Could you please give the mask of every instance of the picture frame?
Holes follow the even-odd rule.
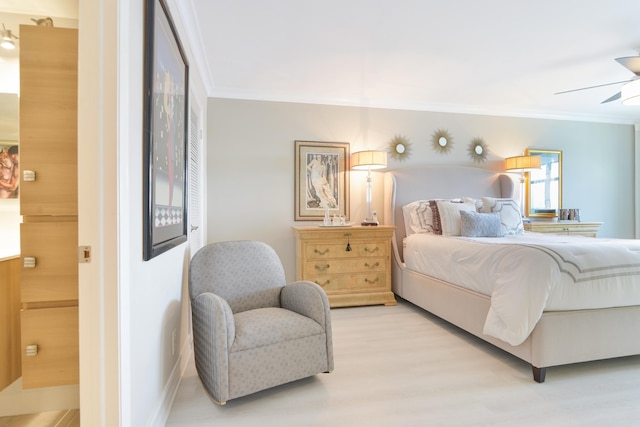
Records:
[[[295,140],[295,208],[294,217],[295,221],[322,221],[327,207],[331,215],[344,215],[347,219],[349,215],[349,181],[350,159],[350,144],[343,142],[331,142],[301,141]]]
[[[143,144],[144,148],[143,183],[143,226],[144,232],[143,257],[146,261],[187,241],[187,190],[188,76],[189,66],[170,14],[164,0],[145,0],[144,83],[144,127]]]
[[[8,142],[0,141],[0,200],[14,199],[14,200],[19,198],[19,186],[20,182],[19,169],[19,143],[11,141]]]

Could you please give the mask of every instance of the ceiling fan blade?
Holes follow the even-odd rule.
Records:
[[[615,60],[620,64],[629,70],[636,75],[640,77],[640,56],[632,56],[630,57],[626,57],[616,58]]]
[[[631,81],[635,79],[629,79],[631,80],[627,80],[609,83],[592,86],[569,90],[559,92],[555,93],[555,95],[573,92],[602,87],[618,84],[626,83]]]
[[[621,92],[619,92],[601,102],[601,104],[607,103],[613,101],[614,101],[621,98]]]

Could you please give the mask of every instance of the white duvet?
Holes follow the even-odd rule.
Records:
[[[571,310],[640,305],[640,241],[623,239],[608,239],[573,236],[560,236],[537,233],[526,233],[521,235],[498,238],[480,238],[448,237],[430,234],[412,234],[405,239],[404,257],[407,268],[473,290],[491,297],[491,305],[484,327],[485,334],[498,338],[515,346],[523,342],[532,331],[544,311]]]

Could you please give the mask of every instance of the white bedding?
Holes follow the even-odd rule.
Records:
[[[523,342],[533,329],[544,311],[586,309],[640,305],[640,241],[623,239],[598,239],[576,236],[561,236],[537,233],[527,233],[501,238],[478,238],[452,237],[429,234],[412,234],[405,239],[404,257],[407,268],[478,292],[491,297],[491,305],[484,327],[485,334],[498,338],[515,346]]]

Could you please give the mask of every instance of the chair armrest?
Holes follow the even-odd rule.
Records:
[[[316,321],[326,330],[331,330],[330,319],[330,307],[327,295],[321,287],[313,282],[305,281],[299,281],[286,285],[281,292],[281,306],[292,311],[310,318]]]
[[[327,296],[323,289],[315,283],[307,281],[298,281],[287,285],[281,289],[281,304],[282,308],[288,309],[310,318],[317,322],[324,328],[326,337],[327,359],[327,373],[334,369],[330,304]]]
[[[228,400],[229,386],[228,374],[229,370],[229,351],[235,339],[235,325],[232,311],[228,303],[222,298],[212,293],[202,293],[191,301],[194,345],[194,356],[198,373],[204,385],[215,400],[222,402]]]

